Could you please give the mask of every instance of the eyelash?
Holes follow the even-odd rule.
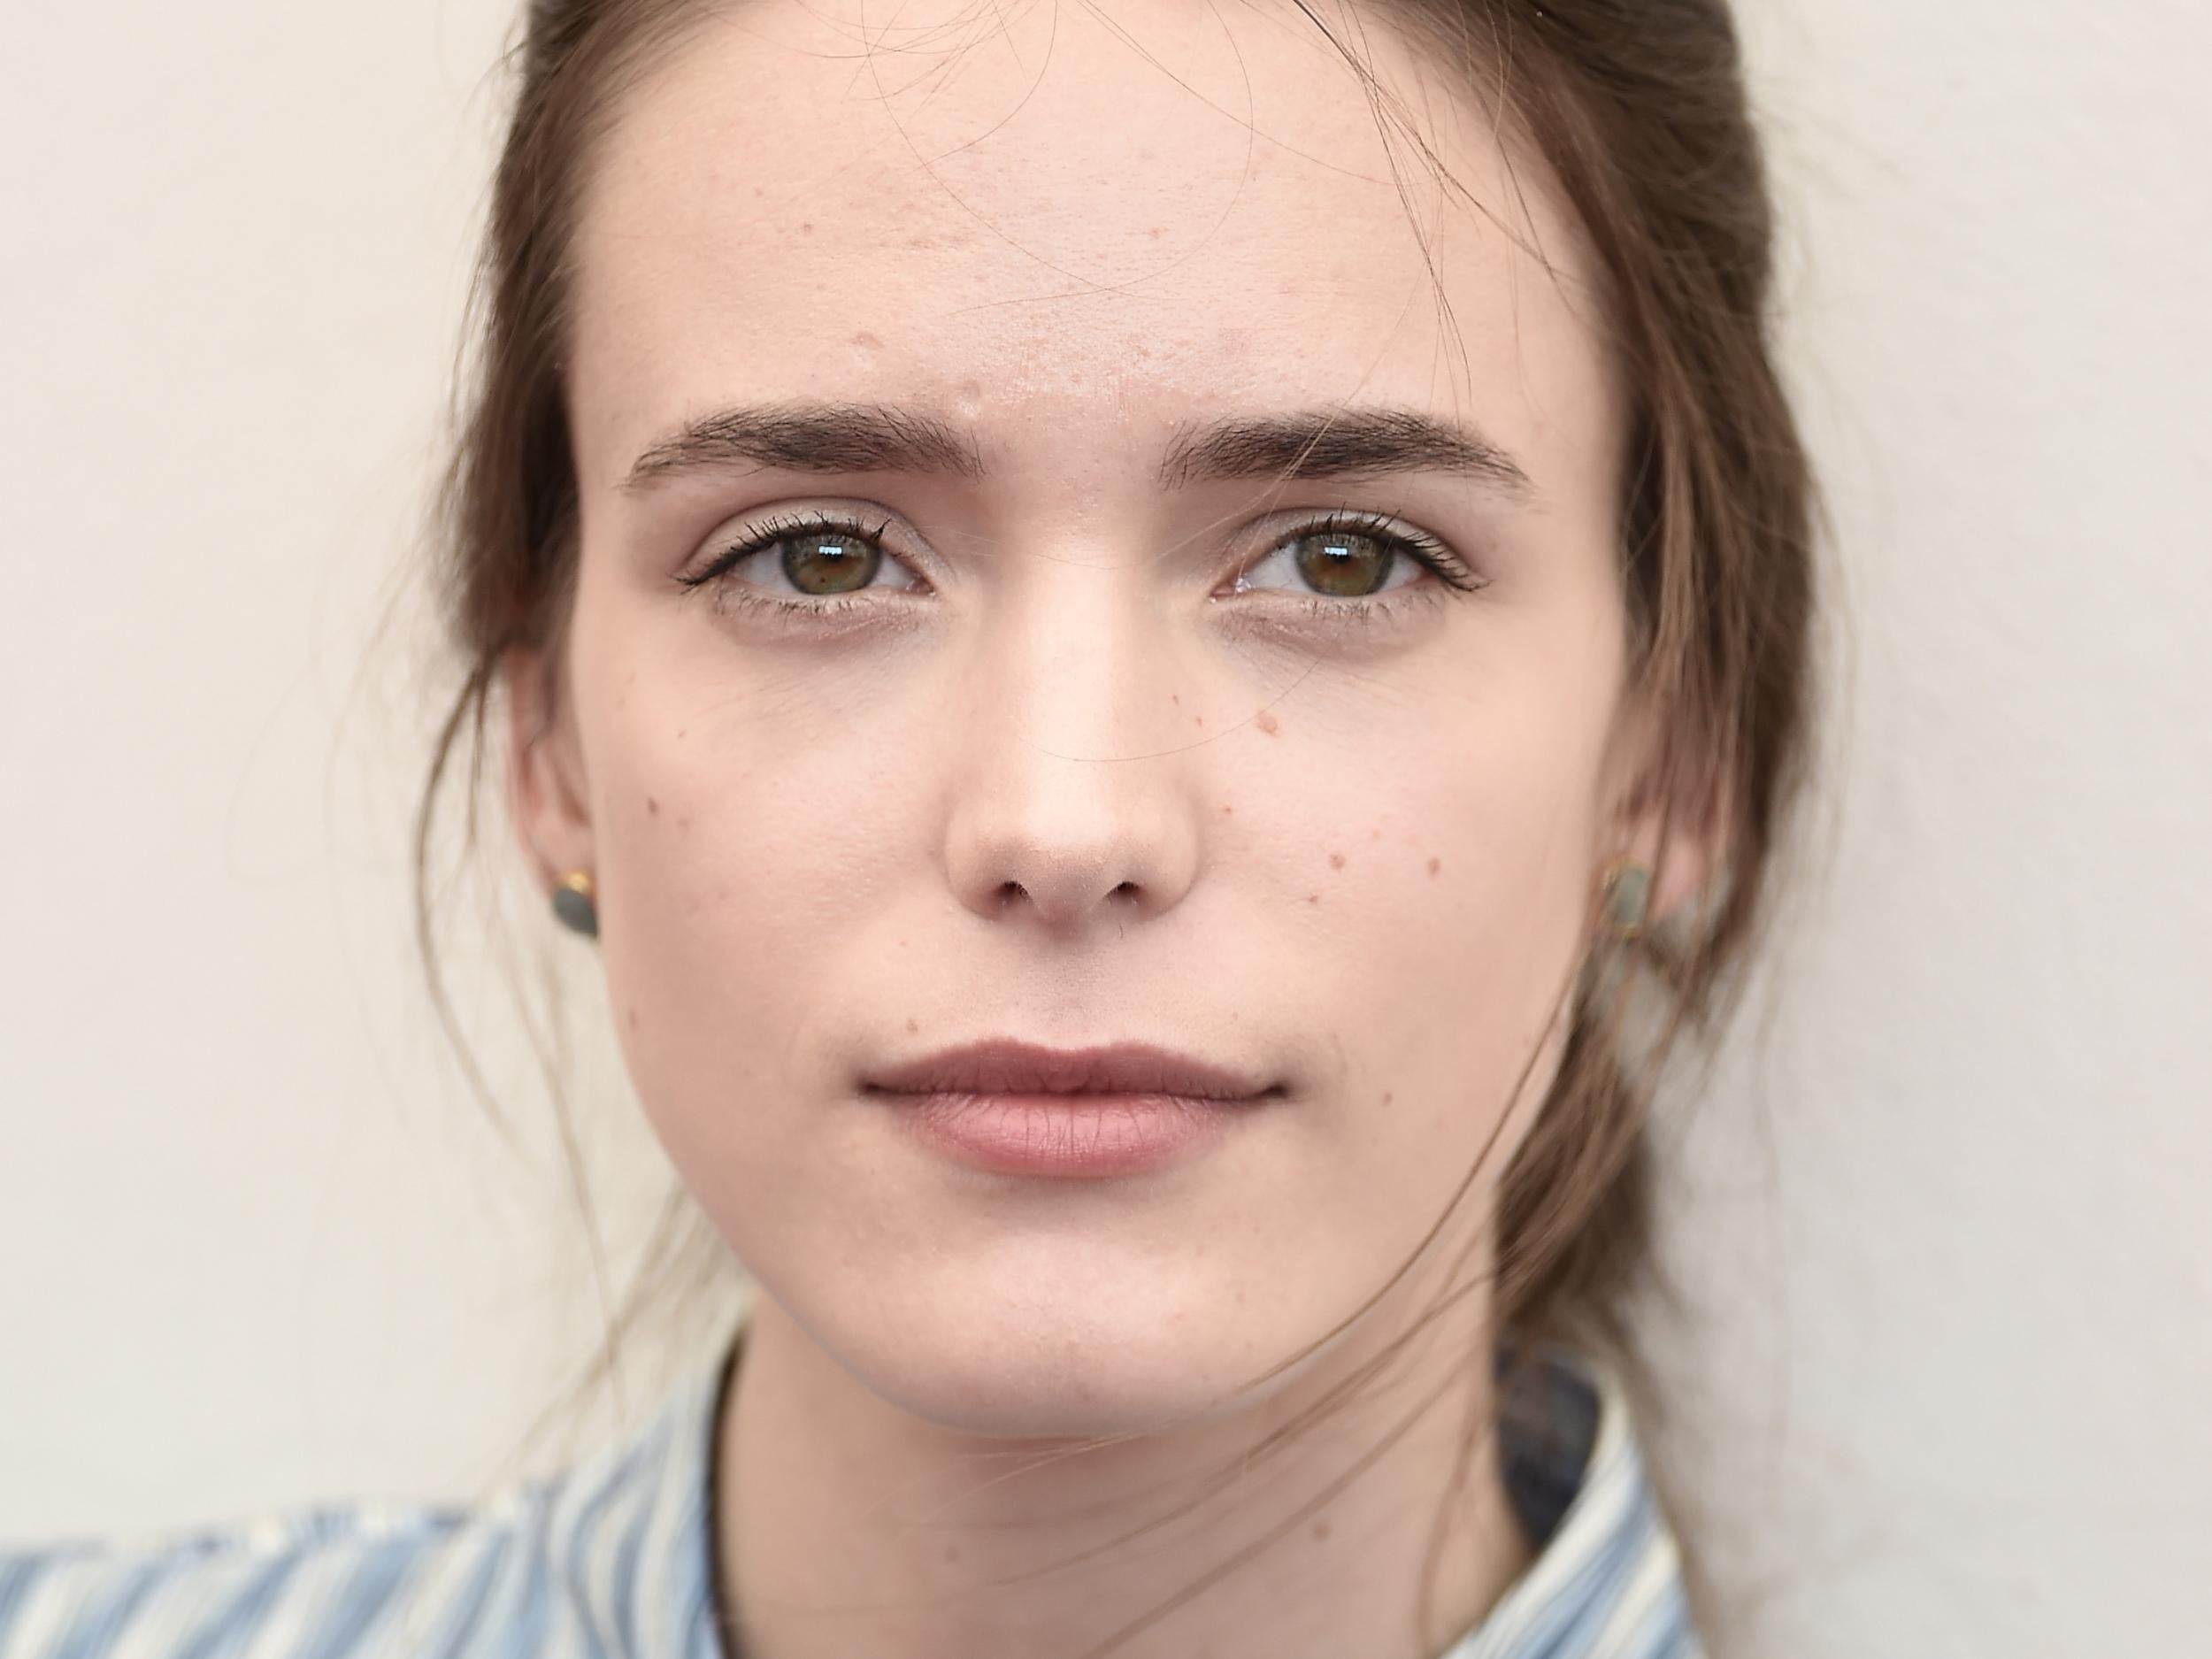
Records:
[[[1440,601],[1442,588],[1470,594],[1488,585],[1439,540],[1423,532],[1395,526],[1383,515],[1345,508],[1293,526],[1271,542],[1255,567],[1290,541],[1318,534],[1356,533],[1373,538],[1412,559],[1438,579],[1438,585],[1411,584],[1366,597],[1329,598],[1317,595],[1284,595],[1295,607],[1327,622],[1361,624],[1380,621],[1411,604]],[[736,565],[794,534],[831,532],[879,543],[892,521],[888,518],[872,530],[852,518],[829,514],[801,514],[765,520],[741,540],[725,548],[701,571],[675,579],[687,592],[710,588],[717,606],[817,620],[847,614],[880,603],[856,594],[797,602],[757,592],[725,579]]]

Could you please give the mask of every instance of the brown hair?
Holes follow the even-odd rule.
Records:
[[[1578,221],[1601,274],[1603,316],[1628,394],[1632,427],[1618,516],[1634,687],[1658,716],[1662,749],[1647,786],[1673,815],[1719,820],[1728,869],[1694,915],[1624,942],[1594,929],[1577,978],[1561,1069],[1502,1182],[1494,1248],[1497,1324],[1603,1346],[1626,1358],[1617,1313],[1647,1249],[1645,1125],[1662,1071],[1684,1033],[1710,1033],[1740,986],[1808,747],[1813,514],[1809,469],[1769,340],[1771,206],[1726,0],[1389,0],[1381,9],[1462,65],[1464,88],[1527,142]],[[461,739],[469,738],[467,843],[473,845],[488,711],[506,651],[533,646],[557,664],[578,555],[578,506],[564,395],[570,257],[581,170],[622,91],[710,8],[695,0],[531,0],[519,50],[519,91],[498,164],[476,296],[482,328],[442,501],[442,595],[465,674],[437,738],[417,822],[418,933],[440,1015],[460,1043],[439,974],[427,871],[439,799]],[[1304,0],[1295,2],[1359,74],[1379,116],[1441,176],[1441,167],[1364,61]]]

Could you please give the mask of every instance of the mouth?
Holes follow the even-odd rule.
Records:
[[[1195,1154],[1254,1115],[1253,1109],[1286,1094],[1286,1087],[1255,1072],[1154,1045],[1132,1043],[1064,1050],[1009,1040],[964,1045],[883,1068],[865,1080],[863,1094],[893,1107],[897,1121],[935,1151],[995,1174],[1063,1179],[1100,1179],[1151,1171]]]

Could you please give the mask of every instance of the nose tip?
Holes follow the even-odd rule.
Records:
[[[1081,772],[999,768],[981,775],[952,815],[945,856],[946,872],[957,895],[971,910],[996,924],[1029,923],[1056,933],[1073,933],[1110,920],[1120,926],[1171,909],[1188,888],[1198,863],[1196,808],[1184,797],[1187,785],[1179,769],[1154,764]]]

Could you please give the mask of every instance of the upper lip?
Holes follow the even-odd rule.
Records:
[[[881,1068],[866,1080],[878,1090],[900,1093],[1060,1094],[1162,1094],[1180,1098],[1242,1100],[1270,1092],[1268,1080],[1244,1071],[1152,1044],[1122,1042],[1071,1050],[1009,1040],[993,1040],[956,1047]]]

